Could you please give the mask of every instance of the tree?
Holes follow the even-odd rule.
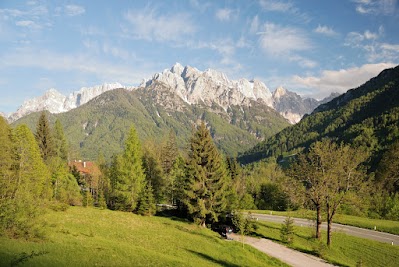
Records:
[[[66,139],[64,133],[63,127],[59,119],[57,119],[55,123],[54,132],[54,139],[55,151],[56,155],[62,159],[62,160],[67,161],[68,159],[68,151]]]
[[[187,182],[185,190],[185,203],[188,209],[189,214],[194,221],[200,225],[205,226],[207,220],[214,221],[218,221],[218,215],[223,212],[226,205],[226,194],[227,180],[226,169],[222,158],[212,140],[211,135],[204,122],[202,122],[193,135],[190,141],[189,148],[189,153],[187,163]]]
[[[148,216],[154,215],[156,212],[156,206],[152,188],[150,183],[147,183],[143,190],[142,190],[137,209],[137,213],[141,215]]]
[[[399,141],[394,142],[390,148],[384,153],[376,171],[376,179],[378,183],[382,185],[382,186],[388,193],[392,194],[399,191]]]
[[[150,183],[151,187],[152,187],[156,203],[161,203],[164,199],[165,192],[166,188],[166,184],[165,179],[161,165],[160,161],[157,156],[156,151],[156,147],[154,143],[147,143],[144,149],[143,162],[144,173],[146,177],[147,182]]]
[[[40,151],[42,157],[45,162],[51,157],[56,155],[54,140],[51,131],[47,117],[45,112],[43,111],[40,116],[38,122],[36,129],[36,133],[35,135]]]
[[[330,140],[324,139],[313,144],[307,154],[301,154],[291,170],[291,175],[303,185],[307,199],[315,205],[317,214],[316,227],[316,237],[320,239],[321,209],[322,205],[326,205],[328,230],[327,231],[327,245],[330,246],[331,242],[331,231],[333,218],[339,206],[347,200],[349,190],[360,190],[361,185],[364,175],[359,165],[367,158],[367,154],[362,151],[351,148],[342,144],[338,145]]]
[[[164,144],[161,149],[161,157],[163,173],[167,175],[169,174],[175,161],[178,156],[178,151],[176,139],[176,136],[173,130],[170,130],[168,137],[168,138]]]
[[[294,235],[295,234],[294,227],[294,221],[289,215],[284,221],[281,227],[280,232],[281,238],[284,243],[291,244],[293,243]]]
[[[235,211],[233,214],[232,218],[232,222],[236,230],[240,235],[240,236],[243,248],[244,246],[244,236],[248,234],[256,228],[254,221],[251,214],[250,213],[245,216],[240,212]]]
[[[6,151],[11,158],[12,166],[8,171],[4,165],[8,161],[2,161],[3,168],[0,172],[2,176],[0,187],[1,192],[0,207],[0,217],[1,227],[3,231],[13,236],[20,236],[29,237],[35,233],[35,224],[38,216],[42,210],[43,206],[51,197],[51,185],[50,174],[40,155],[39,148],[32,133],[26,125],[19,125],[14,129],[10,138],[15,146],[10,150]],[[7,138],[4,138],[4,131],[0,131],[0,137],[7,143]],[[0,145],[6,150],[10,147],[6,143]]]
[[[134,211],[137,205],[140,193],[144,186],[145,177],[142,162],[142,155],[140,143],[136,131],[134,127],[131,127],[127,138],[125,142],[125,148],[122,155],[114,157],[113,164],[111,168],[112,204],[112,208],[125,211]]]

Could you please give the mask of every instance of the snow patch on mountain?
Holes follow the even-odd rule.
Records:
[[[8,118],[9,122],[13,122],[24,116],[25,116],[31,113],[46,110],[52,113],[60,113],[65,112],[80,106],[86,103],[95,97],[107,91],[119,88],[125,88],[119,83],[112,83],[110,84],[105,84],[92,87],[83,87],[78,91],[72,93],[67,97],[60,93],[56,89],[52,88],[46,91],[44,95],[31,99],[25,101],[17,111],[11,114]]]

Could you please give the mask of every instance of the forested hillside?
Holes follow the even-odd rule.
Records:
[[[251,106],[230,106],[226,111],[216,105],[210,108],[200,104],[196,105],[189,105],[176,95],[170,88],[160,83],[154,83],[149,88],[133,91],[119,89],[107,92],[80,107],[65,113],[57,114],[48,114],[49,120],[53,122],[58,118],[64,126],[66,137],[71,149],[74,154],[87,159],[96,159],[100,152],[108,158],[122,150],[126,134],[133,123],[136,127],[141,141],[148,140],[162,140],[172,129],[176,135],[180,148],[184,148],[195,124],[200,120],[204,120],[208,125],[218,148],[230,155],[235,155],[253,146],[258,142],[274,134],[289,125],[288,121],[275,111],[262,103],[253,102]],[[34,113],[17,121],[12,125],[27,124],[33,131],[40,113]]]
[[[238,159],[243,163],[248,163],[271,157],[285,156],[295,154],[307,148],[317,140],[327,137],[339,142],[343,142],[358,148],[364,148],[370,153],[369,166],[374,170],[382,155],[399,136],[399,66],[394,68],[385,70],[377,76],[358,88],[350,90],[346,93],[319,107],[310,115],[305,117],[296,125],[287,128],[242,154]]]

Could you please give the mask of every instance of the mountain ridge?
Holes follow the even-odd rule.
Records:
[[[145,80],[137,87],[128,87],[118,83],[105,84],[92,87],[83,87],[78,91],[73,92],[69,96],[65,96],[54,89],[50,89],[44,95],[26,101],[18,110],[7,117],[11,123],[22,117],[32,112],[47,110],[51,113],[62,113],[78,107],[99,95],[110,90],[121,88],[132,90],[136,90],[139,88],[146,88],[156,81],[161,82],[170,87],[174,93],[178,95],[182,100],[189,104],[195,104],[202,103],[210,107],[215,104],[220,105],[226,112],[230,105],[241,105],[248,106],[252,102],[249,100],[259,101],[276,110],[293,124],[298,122],[304,115],[309,113],[320,104],[326,102],[329,98],[320,101],[310,98],[303,98],[295,93],[279,87],[272,93],[264,83],[258,80],[248,80],[243,78],[238,80],[229,80],[225,74],[215,70],[209,69],[202,71],[190,66],[183,67],[181,64],[177,63],[170,68],[155,74],[149,79]]]

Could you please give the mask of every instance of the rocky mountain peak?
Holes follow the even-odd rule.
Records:
[[[273,98],[278,99],[283,96],[287,94],[286,88],[285,90],[282,86],[280,86],[274,91],[273,96]]]

